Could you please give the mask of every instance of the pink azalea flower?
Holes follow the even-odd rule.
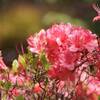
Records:
[[[17,75],[9,74],[9,79],[12,84],[16,84],[17,80]]]
[[[66,49],[65,52],[62,53],[62,51],[59,55],[59,65],[68,69],[69,70],[74,70],[75,66],[75,63],[79,57],[79,54],[77,53],[71,52],[71,51]]]
[[[40,53],[43,49],[43,47],[45,43],[45,30],[42,30],[37,34],[34,36],[36,37],[30,36],[27,41],[28,42],[30,51],[34,53]]]
[[[16,75],[10,74],[9,77],[9,79],[12,84],[16,84],[16,83],[20,86],[22,86],[26,80],[25,81],[25,77],[20,75]]]
[[[90,77],[88,81],[89,82],[87,86],[88,87],[87,92],[87,94],[96,93],[98,95],[100,95],[100,81],[97,79],[93,77]]]
[[[93,3],[93,7],[95,11],[96,11],[98,15],[95,17],[94,16],[93,22],[100,20],[100,8],[98,7],[94,4]]]
[[[82,50],[81,51],[84,49],[86,49],[90,52],[91,52],[97,48],[98,47],[98,43],[96,37],[98,37],[94,34],[92,34],[92,32],[88,30],[81,27],[73,27],[73,29],[70,35],[69,34],[69,38],[71,43],[70,50],[72,51],[76,51],[74,50],[78,51]]]
[[[54,41],[54,43],[60,46],[61,45],[65,43],[66,41],[67,43],[68,35],[69,34],[70,34],[72,26],[71,24],[63,24],[57,25],[58,24],[54,25],[46,31],[46,35],[48,46],[50,42],[53,41]],[[53,46],[53,45],[52,44],[52,46]]]
[[[59,65],[59,67],[55,65],[56,66],[52,66],[51,69],[48,70],[48,73],[49,77],[54,78],[61,80],[68,80],[72,81],[76,78],[75,77],[74,73],[66,68],[60,67]]]
[[[42,88],[40,86],[38,82],[37,85],[36,83],[33,89],[33,92],[36,93],[41,93],[42,92]]]
[[[0,69],[6,70],[7,68],[4,62],[3,63],[3,59],[4,58],[0,57]]]
[[[14,88],[10,90],[13,96],[18,96],[20,93],[19,89],[15,88]]]

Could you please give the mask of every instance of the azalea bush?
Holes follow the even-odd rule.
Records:
[[[0,56],[0,99],[3,100],[99,100],[100,90],[100,38],[96,34],[89,30],[80,26],[75,26],[69,23],[65,24],[61,23],[62,24],[56,24],[52,26],[46,30],[42,29],[38,34],[37,32],[34,36],[30,36],[27,40],[28,45],[27,49],[27,53],[19,54],[18,59],[15,59],[12,64],[12,67],[10,68],[6,65],[5,64],[3,60],[2,53]],[[98,16],[95,17],[93,21],[96,21],[100,19],[99,13]],[[98,12],[98,8],[94,5],[95,10]]]

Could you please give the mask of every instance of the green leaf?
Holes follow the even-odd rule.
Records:
[[[26,65],[25,57],[21,55],[19,55],[18,60],[22,65],[24,68],[28,65]]]
[[[18,61],[15,59],[12,64],[12,70],[13,72],[17,72],[17,70],[19,66]]]
[[[9,90],[11,87],[11,83],[10,82],[6,82],[4,85],[5,89]]]
[[[16,97],[16,100],[25,100],[23,96],[21,95],[20,95]]]
[[[98,100],[100,100],[100,96],[98,96]]]
[[[34,54],[33,57],[33,62],[32,63],[35,68],[37,65],[38,59],[39,61],[39,56],[36,54]]]
[[[49,81],[48,82],[48,78],[46,78],[45,81],[46,85],[47,85]]]
[[[32,69],[36,68],[37,70],[37,63],[39,59],[39,55],[35,53],[34,54],[32,53],[28,50],[28,53],[24,55],[27,62],[27,66],[28,64]]]
[[[47,59],[44,53],[42,53],[41,56],[41,61],[43,65],[45,68],[45,70],[48,70],[50,65],[47,60]]]

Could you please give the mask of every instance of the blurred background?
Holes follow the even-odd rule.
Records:
[[[24,46],[24,49],[26,45],[27,47],[25,40],[26,42],[26,38],[31,34],[34,34],[35,32],[39,32],[40,29],[49,27],[51,25],[55,23],[59,23],[61,22],[65,23],[69,22],[75,25],[82,26],[91,29],[91,31],[92,31],[99,35],[100,33],[100,22],[97,22],[93,23],[92,20],[97,14],[92,7],[92,4],[95,3],[99,5],[100,7],[100,0],[0,0],[0,51],[1,49],[4,57],[4,60],[6,60],[6,63],[11,64],[11,61],[16,57],[18,50],[16,52],[16,46],[19,50],[19,53],[21,50],[21,45],[20,47],[21,42]]]

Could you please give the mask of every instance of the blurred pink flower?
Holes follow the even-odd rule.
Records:
[[[96,93],[98,95],[100,95],[100,80],[99,80],[94,77],[89,77],[88,82],[87,89],[88,87],[87,92],[87,94]]]
[[[7,68],[4,62],[3,63],[3,59],[4,58],[0,57],[0,70],[6,70]]]
[[[24,76],[20,75],[16,75],[10,74],[9,77],[9,79],[12,84],[16,84],[16,83],[20,86],[22,86],[26,81]]]
[[[93,7],[95,11],[96,11],[98,15],[95,17],[94,16],[93,22],[100,20],[100,8],[98,7],[94,4],[93,3]]]

